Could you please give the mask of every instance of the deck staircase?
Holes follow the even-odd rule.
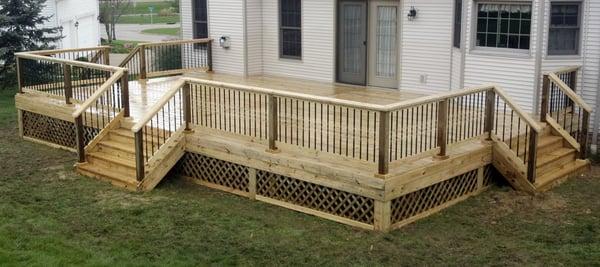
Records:
[[[143,179],[137,179],[135,141],[134,134],[129,126],[126,122],[122,122],[119,126],[112,129],[108,128],[106,133],[102,136],[94,143],[86,149],[86,162],[77,164],[77,171],[84,175],[93,177],[107,181],[116,186],[120,186],[133,191],[148,191],[153,189],[164,177],[167,173],[183,155],[183,148],[180,144],[184,138],[180,138],[172,145],[161,149],[168,151],[165,156],[161,158],[159,163],[168,165],[147,169],[144,173]]]
[[[574,147],[556,130],[548,124],[542,124],[543,129],[539,136],[539,140],[537,146],[537,160],[535,170],[535,181],[531,182],[526,175],[527,171],[527,166],[522,162],[526,162],[527,150],[525,146],[509,148],[508,144],[498,141],[494,143],[494,165],[511,184],[516,188],[530,193],[534,193],[546,191],[568,178],[576,176],[588,171],[591,165],[590,161],[579,159],[579,153],[578,148]]]

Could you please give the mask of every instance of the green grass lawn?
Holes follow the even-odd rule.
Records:
[[[180,28],[156,28],[154,29],[150,29],[142,30],[142,33],[147,34],[162,35],[179,36],[180,34]]]
[[[0,266],[62,266],[67,265],[88,266],[239,265],[262,266],[298,265],[321,266],[478,265],[549,265],[590,266],[600,261],[600,168],[590,177],[572,179],[551,192],[532,197],[517,193],[505,186],[495,186],[491,190],[418,222],[387,234],[364,231],[333,222],[229,194],[186,183],[171,175],[153,191],[148,193],[132,193],[74,173],[75,154],[24,141],[17,137],[16,116],[13,99],[14,91],[0,91]]]
[[[150,24],[151,22],[154,24],[160,24],[177,23],[181,20],[179,15],[164,16],[160,16],[156,15],[152,16],[152,21],[150,15],[132,15],[128,16],[121,16],[117,23],[122,24]]]
[[[111,48],[111,53],[123,54],[127,54],[132,51],[135,47],[141,41],[137,41],[117,40],[113,40],[110,44],[106,42],[103,41],[102,45],[110,45],[112,49]],[[126,47],[126,45],[128,46],[130,47]]]
[[[164,1],[162,2],[138,2],[134,5],[130,5],[130,7],[125,10],[124,14],[150,14],[149,7],[153,7],[154,8],[153,13],[157,13],[161,10],[167,8],[171,8],[173,7],[172,2],[174,1]],[[177,12],[180,10],[175,10],[173,11]]]

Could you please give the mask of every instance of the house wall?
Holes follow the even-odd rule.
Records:
[[[246,0],[245,12],[246,30],[247,64],[247,71],[248,75],[259,75],[263,74],[263,15],[263,0]]]
[[[47,0],[42,11],[43,16],[52,16],[49,22],[44,23],[44,27],[63,27],[62,34],[65,37],[56,45],[60,48],[67,48],[90,47],[99,45],[100,41],[100,27],[97,19],[99,14],[99,4],[97,0]]]

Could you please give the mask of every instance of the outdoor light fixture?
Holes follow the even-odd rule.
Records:
[[[411,6],[411,9],[409,11],[407,16],[409,21],[411,21],[415,19],[416,19],[417,13],[417,11],[414,6]]]

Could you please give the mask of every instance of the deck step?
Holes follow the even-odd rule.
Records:
[[[123,158],[127,160],[135,160],[135,149],[133,145],[126,144],[112,140],[101,140],[98,144],[96,152],[100,152],[112,155],[119,158]]]
[[[133,190],[137,190],[139,183],[135,178],[136,177],[114,170],[107,170],[107,169],[94,164],[88,163],[84,163],[77,166],[77,170],[82,174],[88,176],[92,176],[102,180],[105,180],[111,182],[111,184],[127,188]]]
[[[576,150],[568,148],[562,148],[543,154],[539,154],[537,161],[537,177],[542,176],[552,171],[557,167],[562,166],[566,164],[574,162],[577,159],[576,154]]]
[[[572,162],[565,164],[561,166],[557,166],[549,172],[544,175],[540,176],[536,179],[535,186],[539,191],[545,191],[551,188],[555,185],[561,182],[565,179],[576,176],[584,172],[588,171],[591,165],[589,161],[585,160],[576,160]]]
[[[550,135],[546,136],[543,136],[539,139],[538,144],[538,155],[541,155],[545,153],[553,151],[558,149],[563,148],[563,138],[558,136]],[[529,151],[528,147],[524,145],[523,145],[519,147],[518,156],[521,158],[523,158],[525,151]],[[517,149],[513,147],[513,151]]]
[[[88,154],[88,156],[95,159],[98,159],[118,165],[130,168],[135,169],[136,167],[135,161],[129,158],[124,158],[103,152],[92,152]]]

